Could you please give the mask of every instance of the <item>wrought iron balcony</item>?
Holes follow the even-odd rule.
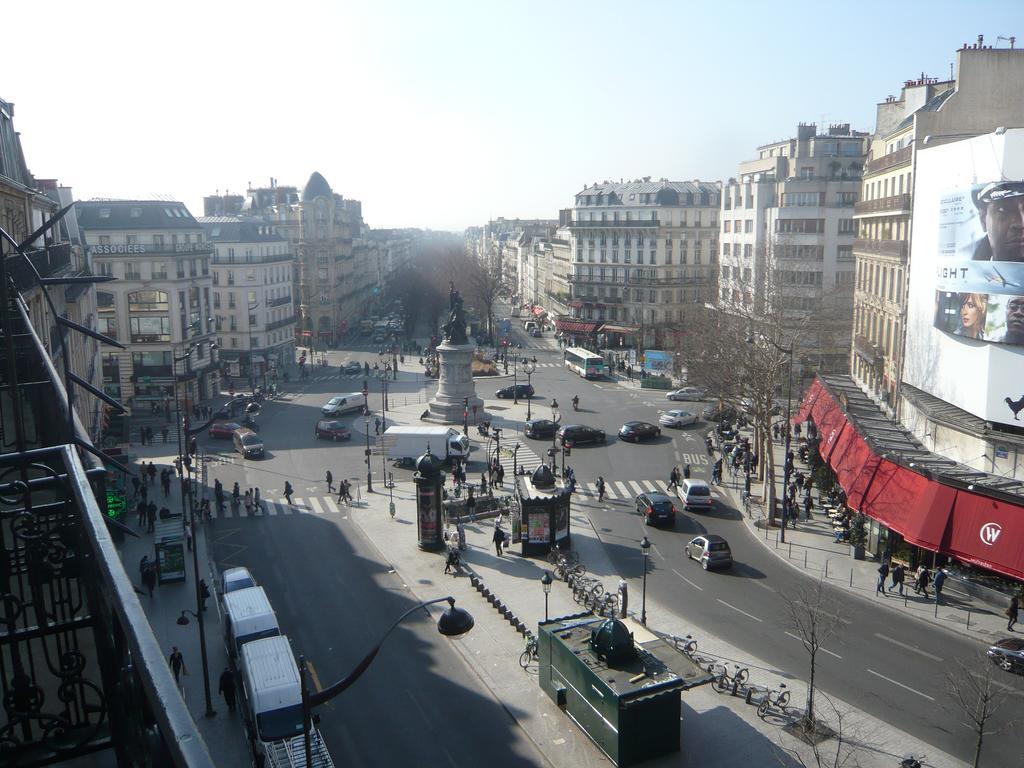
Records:
[[[267,307],[276,307],[284,305],[291,302],[292,298],[290,294],[285,295],[274,299],[269,300],[267,303]]]
[[[28,252],[28,259],[43,278],[52,277],[71,266],[71,244],[63,243]],[[12,258],[7,270],[19,291],[24,291],[35,285],[35,278],[29,266],[24,261],[22,257]]]
[[[634,228],[638,227],[645,228],[657,228],[660,222],[656,220],[640,220],[634,219],[625,221],[621,220],[615,221],[570,221],[568,225],[570,229],[609,228]]]
[[[907,242],[903,240],[870,239],[858,238],[853,241],[853,251],[894,257],[902,259],[906,259],[907,255]]]
[[[265,331],[271,331],[291,325],[294,325],[297,321],[295,317],[287,317],[267,324]]]
[[[854,212],[856,216],[861,216],[871,214],[894,213],[909,213],[912,209],[911,194],[900,194],[872,200],[857,202],[854,206]]]
[[[869,175],[884,171],[900,165],[907,164],[911,161],[913,145],[910,145],[897,151],[883,156],[879,158],[868,161],[865,167],[865,175]]]

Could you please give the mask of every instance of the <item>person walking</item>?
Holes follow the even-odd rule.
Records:
[[[240,488],[238,482],[236,481],[233,486],[232,493],[233,500],[237,503],[240,499],[241,495],[240,492]]]
[[[599,498],[599,502],[603,502],[605,494],[605,482],[602,475],[598,477],[597,484],[598,494]]]
[[[887,559],[883,559],[877,570],[878,576],[876,587],[876,594],[885,594],[885,581],[889,574],[889,562]]]
[[[290,483],[286,480],[284,490],[284,495],[288,504],[292,506],[292,499],[293,489]]]
[[[327,470],[326,473],[325,478],[327,485],[328,493],[333,493],[333,476],[330,470]]]
[[[210,595],[209,589],[205,579],[200,579],[199,585],[200,591],[200,605],[201,611],[206,611],[206,602]]]
[[[931,579],[931,575],[929,570],[926,566],[922,564],[917,573],[917,578],[915,592],[919,594],[923,593],[926,600],[930,598],[927,589]]]
[[[142,574],[142,580],[148,592],[148,596],[152,599],[154,590],[157,583],[157,571],[154,563],[149,563],[143,571]]]
[[[944,569],[939,568],[934,576],[933,583],[936,605],[941,605],[941,594],[942,588],[947,577]]]
[[[253,495],[251,490],[246,490],[244,497],[244,504],[246,511],[247,516],[251,516],[253,509]]]
[[[137,525],[141,527],[145,524],[148,505],[144,497],[138,501],[136,509],[137,513]]]
[[[505,473],[503,466],[499,464],[496,471],[496,475],[497,483],[499,487],[503,488],[503,481]]]
[[[803,507],[804,505],[804,515],[806,520],[812,520],[813,501],[809,492],[804,496]]]
[[[161,433],[163,441],[166,444],[168,441],[169,430],[166,425],[161,428]]]
[[[180,689],[182,685],[180,679],[181,675],[188,676],[187,668],[184,661],[183,656],[177,646],[172,646],[172,652],[169,657],[169,663],[175,678],[176,683]]]
[[[236,685],[234,673],[226,666],[219,679],[219,688],[218,692],[222,695],[229,711],[235,711],[236,691]]]
[[[1019,602],[1019,597],[1015,594],[1011,599],[1010,603],[1005,612],[1005,614],[1008,618],[1007,630],[1012,632],[1014,624],[1018,622]]]
[[[161,473],[161,483],[165,497],[169,497],[171,486],[171,481],[170,472],[165,468]]]
[[[257,487],[254,492],[253,501],[254,507],[256,511],[262,513],[263,511],[261,495],[260,489]]]
[[[193,547],[193,536],[192,527],[190,521],[185,521],[184,526],[184,531],[187,544],[187,551],[191,552]]]
[[[500,517],[495,521],[494,531],[492,537],[495,547],[496,555],[500,557],[503,555],[502,549],[505,538],[505,534],[501,527]]]
[[[375,417],[374,425],[375,427],[375,435],[379,436],[380,432],[380,428],[381,422],[379,417]]]
[[[157,516],[157,508],[155,502],[149,502],[147,505],[147,533],[153,533],[155,530],[155,523]]]
[[[897,563],[892,569],[891,574],[891,584],[888,591],[892,591],[894,588],[898,589],[898,593],[901,597],[903,594],[903,590],[905,573],[903,565],[901,563]]]
[[[467,515],[471,522],[475,522],[475,513],[476,501],[472,487],[468,487],[467,491],[466,508]]]
[[[677,467],[673,466],[671,471],[669,480],[668,489],[671,490],[674,488],[678,488],[679,482],[679,472]]]

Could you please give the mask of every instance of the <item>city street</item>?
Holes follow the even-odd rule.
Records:
[[[715,489],[714,510],[704,515],[680,514],[672,531],[643,526],[632,500],[642,490],[664,490],[672,465],[691,464],[694,477],[710,480],[710,464],[703,443],[707,423],[676,430],[665,428],[660,439],[639,445],[617,439],[618,426],[632,418],[656,423],[659,412],[673,407],[701,411],[704,403],[671,403],[659,392],[606,380],[590,383],[565,370],[558,351],[517,332],[524,356],[535,357],[533,417],[551,418],[550,398],[559,400],[562,424],[581,423],[606,430],[607,445],[574,447],[568,460],[581,487],[574,503],[588,514],[617,573],[634,579],[642,569],[638,541],[646,534],[653,544],[648,586],[653,598],[693,624],[803,679],[808,675],[808,657],[789,626],[786,596],[810,580],[784,563],[752,535],[721,489]],[[260,420],[268,458],[242,462],[226,443],[204,439],[204,448],[225,457],[210,470],[229,490],[237,479],[242,489],[259,486],[269,512],[253,519],[217,519],[212,530],[212,548],[219,566],[248,565],[266,589],[295,650],[312,661],[320,684],[325,686],[351,669],[396,616],[411,604],[407,588],[379,561],[372,541],[366,541],[325,487],[324,473],[353,480],[353,494],[365,494],[365,421],[357,415],[341,419],[354,429],[350,442],[314,441],[313,430],[321,405],[333,395],[361,390],[363,376],[338,379],[337,365],[348,359],[378,362],[375,348],[329,353],[330,368],[312,367],[310,381],[292,385],[288,398],[267,404]],[[375,766],[415,760],[425,764],[469,764],[500,744],[492,760],[501,765],[539,764],[543,759],[502,708],[425,619],[399,629],[363,681],[321,711],[326,742]],[[973,754],[974,740],[949,698],[943,673],[955,659],[967,660],[984,650],[977,642],[914,620],[874,603],[832,590],[842,629],[817,656],[819,688],[966,761]],[[512,427],[521,427],[525,405],[494,399],[493,391],[513,381],[511,368],[508,376],[476,383],[493,416],[510,419],[501,436],[502,449],[521,445],[516,458],[531,468],[545,458],[551,441],[526,439]],[[684,543],[701,531],[722,534],[730,543],[737,564],[727,572],[706,572],[683,556]],[[390,385],[392,406],[422,404],[434,387],[407,369]],[[1024,747],[1020,735],[1004,733],[986,743],[986,758],[996,764],[1013,765]],[[1021,680],[1000,675],[999,685],[1017,694],[993,722],[998,725],[1021,714]],[[381,380],[370,376],[370,440],[374,443],[373,420],[382,411]],[[376,455],[371,464],[376,492],[382,491],[385,470],[406,481],[412,472],[385,467]],[[594,484],[600,474],[608,483],[608,499],[598,504]],[[282,496],[285,479],[295,487],[294,506],[287,507]],[[485,453],[476,452],[469,479],[477,480]],[[571,411],[572,395],[580,395],[580,413]]]

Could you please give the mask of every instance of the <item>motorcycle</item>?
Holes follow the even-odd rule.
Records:
[[[579,398],[577,396],[572,399],[572,403],[573,409],[574,411],[578,411]]]

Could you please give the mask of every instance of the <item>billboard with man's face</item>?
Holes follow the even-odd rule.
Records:
[[[1018,414],[1024,412],[1024,293],[1024,130],[1011,130],[1001,135],[990,134],[933,148],[920,149],[917,155],[904,381],[988,421],[1024,425]]]

